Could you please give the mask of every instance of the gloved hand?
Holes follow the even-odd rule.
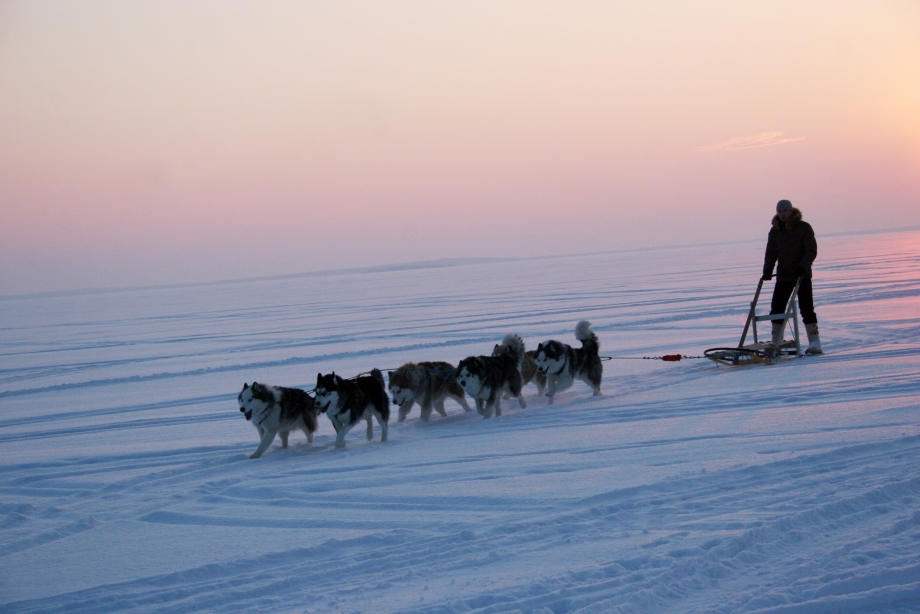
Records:
[[[797,268],[797,275],[805,279],[812,279],[812,272],[810,267],[805,267],[801,266]]]
[[[771,280],[773,276],[772,272],[764,272],[761,279],[764,281],[769,281]]]

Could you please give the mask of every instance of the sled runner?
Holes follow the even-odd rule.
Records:
[[[720,363],[732,366],[741,366],[753,364],[775,364],[781,357],[799,357],[803,356],[799,335],[797,299],[801,278],[797,282],[787,304],[785,312],[781,314],[756,315],[756,307],[764,282],[763,278],[759,281],[738,346],[734,348],[720,347],[707,349],[704,353],[705,357]],[[763,321],[782,321],[784,331],[792,321],[793,339],[784,341],[775,347],[770,341],[758,341],[757,323]],[[745,345],[749,331],[753,332],[753,343]]]

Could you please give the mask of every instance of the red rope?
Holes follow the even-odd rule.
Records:
[[[669,354],[671,355],[657,356],[631,357],[618,357],[602,356],[600,360],[612,360],[616,359],[621,360],[660,360],[668,362],[675,362],[687,359],[697,359],[706,358],[703,356],[691,356],[676,354]]]

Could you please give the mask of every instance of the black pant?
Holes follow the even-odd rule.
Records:
[[[803,322],[807,324],[817,323],[817,317],[814,310],[813,299],[812,280],[803,278],[799,287],[798,295],[799,307]],[[776,279],[771,305],[771,314],[780,314],[785,313],[787,304],[796,284],[796,280]]]

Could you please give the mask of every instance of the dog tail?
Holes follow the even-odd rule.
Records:
[[[576,339],[582,342],[583,349],[587,349],[593,352],[599,351],[599,342],[597,336],[591,329],[591,323],[586,320],[582,320],[576,325],[575,332]]]
[[[503,339],[502,344],[508,348],[517,365],[520,366],[524,358],[525,350],[525,344],[521,337],[515,334],[509,333]]]
[[[370,376],[377,380],[380,385],[385,389],[386,388],[386,384],[382,375],[382,373],[378,368],[373,368],[370,373]]]

